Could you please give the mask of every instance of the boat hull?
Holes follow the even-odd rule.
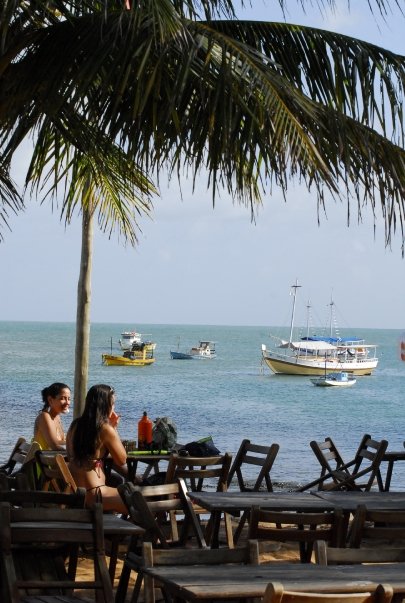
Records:
[[[111,366],[145,366],[153,364],[155,362],[155,358],[142,357],[128,358],[123,356],[107,354],[102,354],[102,361],[104,365]]]
[[[301,356],[291,357],[286,356],[284,357],[273,355],[268,351],[263,351],[263,359],[266,364],[274,373],[279,374],[310,376],[324,376],[325,370],[329,373],[345,371],[353,375],[364,376],[371,375],[378,363],[378,359],[370,359],[362,361],[344,361],[334,360],[326,361],[320,358],[316,359]]]
[[[193,359],[193,357],[191,354],[187,353],[178,352],[174,351],[170,351],[170,355],[172,359],[185,360],[189,359]]]
[[[312,384],[319,387],[348,387],[352,386],[356,383],[356,379],[351,375],[344,373],[344,378],[341,373],[336,373],[334,374],[330,374],[322,377],[311,379]],[[334,375],[336,375],[335,379]]]

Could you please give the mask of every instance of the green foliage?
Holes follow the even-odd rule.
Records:
[[[146,175],[158,178],[162,170],[180,178],[185,172],[193,176],[206,169],[214,202],[216,192],[223,186],[239,201],[251,206],[252,215],[263,194],[277,184],[286,195],[291,178],[300,180],[316,194],[320,208],[324,205],[325,193],[347,201],[349,218],[353,199],[360,219],[365,204],[384,214],[387,244],[398,226],[404,236],[405,165],[403,119],[405,59],[389,50],[329,31],[281,23],[238,21],[232,0],[129,0],[130,10],[123,1],[10,1],[3,2],[0,23],[0,137],[5,175],[16,148],[30,134],[37,145],[27,178],[37,187],[43,176],[54,190],[66,176],[61,212],[69,221],[74,207],[80,207],[83,184],[90,171],[98,200],[99,224],[105,230],[116,229],[133,243],[136,239],[136,213],[148,210],[153,187]],[[387,18],[390,5],[402,8],[396,0],[368,0],[365,5]],[[140,179],[131,181],[131,192],[123,184],[133,167]],[[319,0],[318,6],[334,6],[333,0]],[[8,196],[16,200],[15,191],[8,187]],[[102,153],[109,161],[99,160]],[[288,3],[279,0],[283,9]]]

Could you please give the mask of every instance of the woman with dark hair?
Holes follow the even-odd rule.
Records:
[[[102,500],[104,510],[111,510],[127,514],[127,509],[118,493],[117,489],[106,485],[106,478],[104,470],[104,459],[110,454],[114,464],[119,467],[125,466],[126,460],[126,452],[116,429],[119,421],[119,416],[114,412],[115,396],[114,390],[108,385],[100,384],[91,387],[87,393],[83,415],[73,421],[68,431],[66,442],[70,470],[78,486],[86,488],[86,504],[90,505],[98,499]]]
[[[43,450],[64,450],[66,441],[62,423],[59,415],[69,413],[71,390],[66,384],[56,382],[47,387],[42,390],[43,407],[36,418],[34,426],[34,440],[37,441]]]

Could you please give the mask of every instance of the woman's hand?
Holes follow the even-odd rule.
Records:
[[[110,425],[114,428],[117,428],[120,420],[120,415],[116,413],[114,412],[116,411],[112,411],[109,417],[109,421]]]

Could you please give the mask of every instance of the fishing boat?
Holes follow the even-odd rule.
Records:
[[[139,342],[141,343],[134,342],[130,350],[125,350],[122,355],[106,354],[102,354],[102,363],[108,366],[144,366],[152,364],[155,362],[154,351],[157,344],[150,342]]]
[[[216,357],[215,342],[209,341],[203,341],[201,340],[197,346],[193,347],[188,351],[184,352],[171,350],[170,353],[171,358],[180,360],[191,359],[211,359]]]
[[[329,373],[347,372],[353,375],[371,375],[378,363],[375,344],[366,344],[365,340],[357,337],[348,337],[332,336],[334,303],[332,299],[330,306],[330,322],[329,335],[324,337],[320,336],[309,336],[308,327],[306,336],[294,341],[293,336],[297,291],[300,287],[297,281],[292,287],[292,294],[293,300],[289,340],[272,337],[277,343],[269,350],[266,345],[262,343],[262,357],[265,364],[276,374],[319,376]]]
[[[319,377],[310,379],[312,383],[316,386],[327,387],[335,387],[333,386],[342,387],[348,387],[354,385],[356,382],[356,378],[348,373],[344,371],[341,371],[333,373],[329,373]]]
[[[125,331],[121,333],[121,338],[118,340],[121,350],[131,350],[134,344],[140,344],[145,343],[156,346],[153,342],[145,339],[146,336],[136,331]]]

